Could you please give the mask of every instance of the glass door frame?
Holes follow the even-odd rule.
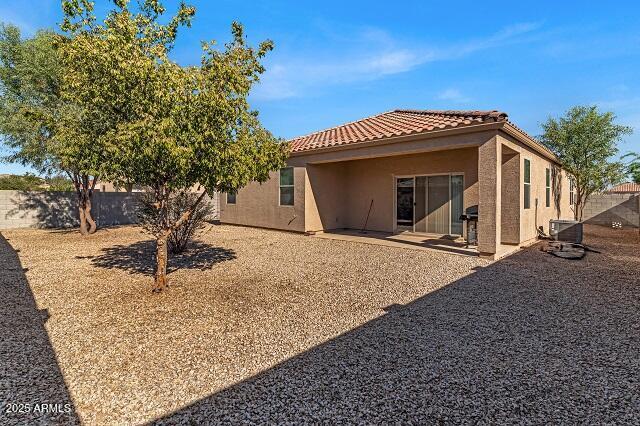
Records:
[[[411,228],[411,232],[415,232],[415,211],[416,181],[415,176],[411,175],[403,176],[394,176],[394,181],[393,185],[394,189],[393,196],[393,226],[394,232],[405,232],[408,230],[405,228]],[[397,208],[398,184],[398,179],[409,179],[410,177],[413,181],[412,186],[413,193],[412,198],[413,207],[412,205],[412,226],[407,225],[400,228],[401,225],[398,225],[397,212]]]
[[[449,172],[445,173],[418,174],[404,175],[393,175],[393,232],[396,233],[406,231],[398,228],[397,221],[397,179],[402,178],[413,178],[413,198],[414,202],[413,211],[413,222],[410,233],[425,234],[430,234],[425,232],[415,232],[415,213],[416,209],[415,202],[416,196],[415,192],[416,188],[416,178],[419,177],[444,176],[448,176],[449,198],[448,202],[449,206],[449,211],[448,215],[449,219],[448,225],[449,235],[451,235],[452,220],[451,219],[452,196],[451,189],[451,176],[462,176],[462,203],[464,211],[465,172]],[[425,212],[428,212],[428,194],[425,194]]]

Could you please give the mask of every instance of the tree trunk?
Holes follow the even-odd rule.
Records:
[[[83,235],[87,235],[95,233],[97,228],[97,225],[91,214],[91,195],[85,190],[80,189],[79,198],[79,207],[78,205],[80,224],[80,233]]]
[[[81,235],[88,235],[87,223],[85,211],[86,213],[86,211],[82,205],[82,202],[80,201],[78,206],[80,223],[80,231]]]
[[[97,225],[91,214],[92,203],[91,198],[92,198],[92,194],[90,192],[87,196],[87,199],[85,205],[85,215],[86,219],[89,224],[89,228],[88,233],[91,234],[95,233],[97,228]]]
[[[158,293],[162,291],[168,287],[167,276],[168,250],[168,239],[171,232],[179,227],[184,222],[188,220],[193,211],[206,195],[206,190],[201,194],[191,208],[184,212],[176,222],[172,224],[168,224],[167,213],[167,205],[169,198],[169,194],[165,186],[155,190],[158,208],[160,211],[161,222],[164,228],[156,237],[156,263],[155,280],[153,292]]]
[[[77,174],[78,173],[67,172],[73,183],[76,191],[77,197],[80,225],[80,234],[85,235],[96,233],[97,225],[91,214],[92,200],[93,192],[98,178],[96,175],[91,181],[90,176]]]
[[[155,282],[153,292],[160,292],[164,290],[167,286],[167,263],[168,259],[167,246],[167,234],[163,233],[164,234],[156,238],[156,265]]]

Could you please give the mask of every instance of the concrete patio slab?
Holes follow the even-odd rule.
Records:
[[[468,247],[462,238],[454,240],[435,235],[420,234],[405,232],[397,234],[373,231],[341,230],[336,231],[316,233],[312,236],[319,238],[355,242],[400,248],[429,251],[436,250],[459,255],[468,256],[480,256],[475,246]]]

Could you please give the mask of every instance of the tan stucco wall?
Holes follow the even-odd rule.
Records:
[[[348,227],[347,213],[348,209],[346,201],[349,195],[347,170],[350,162],[336,162],[338,163],[312,164],[307,164],[307,178],[305,184],[306,207],[305,214],[305,225],[306,231],[314,231],[336,229]]]
[[[569,201],[569,181],[566,173],[562,171],[561,176],[560,213],[556,211],[553,198],[553,184],[550,207],[545,207],[546,187],[546,168],[553,169],[553,162],[543,157],[536,152],[507,135],[500,132],[497,137],[501,144],[519,153],[520,161],[520,199],[519,203],[520,211],[520,242],[526,242],[536,237],[536,226],[543,226],[545,232],[549,234],[549,220],[558,218],[565,219],[573,219],[573,213]],[[529,159],[531,163],[531,209],[524,209],[524,159]],[[536,198],[539,204],[536,210]]]
[[[393,174],[432,174],[454,172],[463,172],[465,176],[465,189],[464,198],[465,208],[478,202],[477,191],[473,185],[477,183],[477,147],[495,135],[495,131],[485,130],[472,133],[456,132],[442,136],[407,140],[392,144],[382,144],[352,149],[293,156],[288,161],[288,165],[295,167],[295,204],[294,208],[278,206],[279,189],[277,171],[265,184],[252,183],[238,192],[236,205],[227,205],[225,193],[220,196],[220,220],[224,223],[264,227],[302,232],[344,228],[362,228],[372,197],[374,204],[367,228],[372,230],[393,231],[394,197]]]
[[[478,241],[478,250],[482,253],[491,254],[497,252],[497,247],[501,241],[501,173],[502,145],[495,134],[491,139],[478,148],[478,196],[479,200]]]
[[[477,148],[460,149],[410,155],[351,161],[342,163],[341,172],[343,177],[330,191],[338,190],[339,197],[333,203],[341,206],[338,210],[341,218],[340,227],[359,229],[363,227],[372,199],[373,203],[367,225],[368,230],[394,232],[394,207],[395,203],[394,178],[398,175],[419,175],[460,173],[464,175],[464,191],[463,200],[465,208],[471,205],[477,204]],[[308,232],[323,229],[310,227],[320,223],[324,226],[327,222],[310,220],[307,227]],[[333,167],[333,163],[313,166],[316,168]],[[317,191],[322,193],[326,190],[322,188]]]
[[[501,242],[504,244],[520,244],[520,209],[521,185],[517,184],[520,180],[520,166],[521,160],[519,152],[510,150],[507,146],[502,146],[501,185]]]
[[[262,184],[253,182],[238,191],[236,204],[227,204],[226,194],[220,194],[220,221],[226,223],[271,228],[301,232],[305,231],[305,190],[306,172],[304,167],[294,167],[294,206],[279,206],[279,172],[272,172],[269,180]]]

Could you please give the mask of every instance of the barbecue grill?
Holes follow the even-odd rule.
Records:
[[[459,219],[466,223],[466,238],[467,248],[471,245],[477,245],[477,233],[478,211],[478,205],[468,207],[465,211],[465,213],[461,215]]]

